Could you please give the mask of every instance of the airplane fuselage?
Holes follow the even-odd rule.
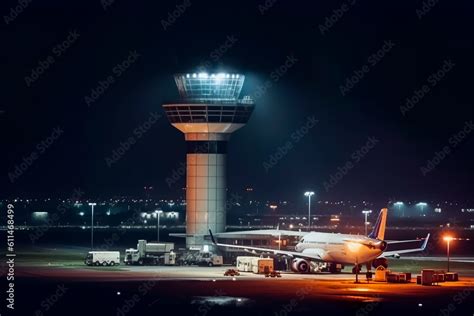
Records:
[[[314,232],[310,232],[301,239],[299,243],[295,247],[295,251],[304,254],[310,254],[320,256],[323,261],[346,264],[363,263],[370,261],[378,257],[382,254],[384,249],[379,246],[380,241],[378,240],[359,235],[341,234]],[[373,247],[369,247],[363,244],[373,244]]]

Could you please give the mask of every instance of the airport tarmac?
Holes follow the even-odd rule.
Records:
[[[113,267],[79,266],[38,266],[34,267],[28,266],[23,266],[17,269],[17,275],[26,277],[45,278],[66,278],[70,280],[76,279],[93,281],[96,280],[106,281],[113,280],[146,280],[152,278],[171,280],[196,280],[200,281],[229,280],[230,277],[224,276],[224,272],[230,268],[236,268],[231,266],[210,267],[190,266],[127,266],[122,265]],[[321,273],[313,273],[303,274],[281,271],[281,279],[296,280],[330,280],[351,281],[355,281],[355,275],[351,273],[347,271],[339,274]],[[247,272],[241,272],[241,276],[235,277],[241,280],[254,280],[267,279],[264,275]],[[363,270],[359,275],[360,280],[365,280],[365,274]],[[473,276],[462,274],[463,277],[474,280]],[[416,273],[411,275],[415,279]]]
[[[122,269],[103,267],[85,267],[81,268],[63,267],[20,267],[17,272],[18,304],[28,302],[24,313],[32,313],[36,315],[46,315],[43,304],[61,288],[66,289],[62,297],[48,309],[48,315],[87,314],[89,308],[93,307],[101,315],[157,315],[165,312],[180,315],[236,315],[249,314],[286,316],[290,314],[321,314],[338,313],[354,315],[369,315],[371,311],[377,310],[376,314],[397,315],[404,313],[416,313],[420,315],[438,315],[453,306],[453,310],[446,315],[472,315],[474,304],[472,293],[474,289],[474,277],[461,277],[460,282],[447,282],[434,286],[421,286],[414,282],[403,284],[382,283],[374,282],[367,283],[363,274],[358,285],[354,283],[354,274],[306,274],[283,273],[281,278],[266,278],[262,275],[246,273],[236,277],[224,277],[223,273],[229,267],[126,267]]]
[[[402,284],[366,282],[365,274],[360,273],[360,284],[354,284],[355,276],[347,271],[340,274],[321,273],[317,274],[298,274],[284,271],[281,278],[265,278],[262,274],[244,273],[234,278],[222,275],[231,266],[211,267],[185,266],[130,266],[122,265],[111,267],[85,266],[77,255],[70,256],[64,251],[53,258],[46,253],[35,252],[30,255],[24,254],[16,267],[16,281],[18,311],[22,314],[45,315],[159,315],[164,313],[172,315],[238,315],[242,314],[284,316],[292,314],[313,314],[327,315],[336,313],[343,315],[400,315],[404,313],[415,313],[419,315],[474,315],[474,265],[471,258],[463,258],[462,262],[452,262],[451,268],[460,273],[460,282],[447,282],[434,286],[421,286],[414,282]],[[422,268],[442,269],[447,265],[441,260],[417,257],[389,261],[392,271],[419,273]],[[61,296],[56,295],[65,288]],[[54,305],[49,303],[54,297]]]

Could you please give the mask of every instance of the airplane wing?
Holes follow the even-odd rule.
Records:
[[[215,241],[213,233],[209,229],[209,231],[213,244],[219,247],[225,247],[237,249],[242,249],[243,251],[255,253],[259,252],[266,253],[271,253],[277,255],[285,255],[291,257],[295,257],[302,258],[319,261],[322,261],[321,254],[317,252],[311,253],[302,253],[294,251],[289,251],[273,249],[256,247],[250,246],[237,245],[225,244],[218,243]]]
[[[276,237],[281,236],[281,237],[286,236],[302,237],[309,233],[307,232],[295,231],[289,230],[268,229],[264,230],[256,230],[240,231],[230,232],[214,233],[214,237],[231,238],[239,238],[240,235],[244,234],[247,236],[252,236],[257,238],[261,236],[272,236]],[[169,236],[176,237],[188,237],[187,233],[170,233]],[[205,236],[205,234],[195,234],[192,236]]]
[[[428,233],[421,247],[417,248],[388,251],[383,252],[379,257],[395,257],[401,254],[415,252],[421,251],[425,250],[427,244],[430,236],[430,234]],[[419,240],[405,240],[401,241],[391,241],[393,242],[387,241],[388,245],[393,244],[398,244],[402,243],[418,241]]]
[[[419,242],[421,240],[423,240],[423,238],[419,239],[409,240],[392,240],[394,241],[388,240],[384,240],[388,243],[386,244],[397,244],[404,243]]]
[[[288,230],[269,229],[267,230],[257,230],[241,231],[231,232],[215,233],[214,236],[219,237],[226,237],[231,238],[235,235],[239,235],[243,234],[247,235],[264,236],[291,236],[302,237],[309,233],[307,232],[294,231]]]

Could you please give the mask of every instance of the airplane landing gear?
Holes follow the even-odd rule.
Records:
[[[352,269],[352,273],[355,274],[360,273],[360,272],[362,269],[362,265],[358,264],[359,265],[355,265]]]
[[[356,274],[356,278],[355,283],[360,283],[358,277],[359,271],[360,273],[360,268],[361,268],[359,264],[356,262],[355,266],[354,266],[352,271]]]

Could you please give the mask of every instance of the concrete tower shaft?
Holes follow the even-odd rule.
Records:
[[[186,191],[186,244],[188,248],[199,248],[206,244],[205,237],[208,233],[208,229],[218,232],[224,232],[226,223],[226,165],[227,143],[232,133],[246,124],[254,108],[254,104],[250,98],[237,99],[244,81],[244,76],[225,74],[181,74],[174,77],[183,100],[163,105],[164,109],[171,124],[185,134],[187,152]]]

